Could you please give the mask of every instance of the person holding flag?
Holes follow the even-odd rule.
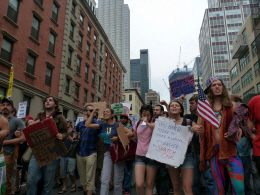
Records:
[[[239,127],[235,134],[235,140],[230,138],[227,133],[233,118],[233,113],[236,107],[236,104],[231,102],[228,94],[228,90],[221,79],[217,77],[213,77],[207,80],[205,92],[209,98],[207,99],[199,83],[198,86],[198,92],[199,96],[198,105],[198,114],[203,120],[202,124],[203,130],[201,135],[200,152],[200,162],[201,160],[200,170],[206,170],[206,159],[210,162],[212,172],[215,186],[215,195],[225,195],[225,189],[224,168],[226,168],[228,172],[232,186],[233,194],[245,194],[244,189],[244,173],[241,161],[237,154],[235,141],[239,139],[242,135],[242,131]]]

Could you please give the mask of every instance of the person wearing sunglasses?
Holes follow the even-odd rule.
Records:
[[[85,123],[86,121],[94,110],[94,106],[89,104],[84,107],[83,115],[84,119],[84,121],[79,122],[76,127],[76,131],[79,132],[80,136],[82,137],[78,144],[77,153],[76,155],[78,172],[80,176],[80,182],[83,188],[84,192],[83,194],[89,194],[93,195],[92,194],[95,189],[95,176],[96,172],[97,156],[97,151],[98,135],[99,135],[101,131],[99,130],[88,128],[86,130]],[[90,123],[93,124],[99,124],[98,120],[97,122],[95,115]]]

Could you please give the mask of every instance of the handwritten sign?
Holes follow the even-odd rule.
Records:
[[[121,103],[124,107],[124,114],[127,114],[129,116],[131,105],[131,103]]]
[[[92,103],[86,103],[92,105],[95,107],[99,108],[98,115],[99,118],[103,118],[103,114],[104,110],[108,107],[107,106],[106,102],[94,102],[96,103],[90,102]]]
[[[130,115],[129,118],[132,122],[132,126],[134,126],[137,121],[139,121],[139,115]]]
[[[190,127],[186,126],[177,125],[172,121],[170,121],[162,120],[160,116],[159,118],[155,123],[155,128],[154,128],[152,137],[146,157],[150,158],[162,163],[170,165],[175,167],[179,167],[184,162],[188,146],[192,138],[193,134],[190,130]]]
[[[27,101],[23,102],[20,102],[19,104],[19,108],[17,114],[17,118],[25,118],[26,116],[27,102]]]
[[[124,106],[120,103],[114,103],[116,104],[112,104],[111,107],[114,111],[114,115],[116,115],[119,119],[122,113],[123,115],[124,113]]]
[[[189,76],[176,80],[170,83],[171,96],[172,98],[176,98],[182,95],[182,94],[186,95],[192,93],[196,91],[195,86],[194,79],[194,75],[189,75]]]
[[[23,132],[29,145],[32,149],[32,153],[34,156],[40,167],[50,163],[54,160],[66,154],[67,150],[63,141],[56,138],[56,136],[58,132],[56,125],[52,117],[43,121],[37,122],[29,126],[23,130]]]
[[[125,132],[125,129],[128,129],[125,127],[123,127],[121,123],[119,123],[119,127],[117,129],[118,136],[122,144],[125,151],[126,153],[126,147],[130,142],[129,138],[128,137]]]

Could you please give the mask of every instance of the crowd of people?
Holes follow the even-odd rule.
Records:
[[[44,100],[44,111],[38,113],[35,118],[29,115],[23,120],[16,117],[16,110],[11,99],[2,98],[0,106],[0,194],[21,194],[21,185],[26,182],[26,188],[23,194],[34,195],[49,195],[53,193],[53,188],[60,187],[58,194],[71,193],[81,189],[85,195],[96,194],[98,183],[100,183],[100,195],[108,195],[111,189],[114,195],[130,194],[135,180],[137,195],[151,194],[166,195],[172,190],[174,195],[180,195],[182,190],[185,195],[195,194],[199,195],[205,190],[207,194],[224,195],[230,189],[234,195],[251,194],[253,190],[250,182],[252,175],[255,195],[260,194],[260,95],[253,97],[247,105],[243,103],[241,98],[236,95],[229,95],[226,87],[221,79],[217,77],[212,77],[207,81],[205,93],[212,109],[219,123],[219,127],[215,128],[207,121],[202,120],[198,113],[198,96],[193,96],[189,99],[190,113],[185,115],[183,105],[184,95],[168,104],[164,100],[154,107],[150,105],[143,105],[140,110],[140,120],[133,125],[127,114],[122,114],[118,120],[112,108],[105,108],[102,120],[97,117],[99,109],[90,104],[85,105],[83,113],[83,120],[73,127],[72,119],[65,119],[59,109],[59,103],[57,99],[49,94]],[[175,124],[186,126],[190,126],[193,133],[192,139],[188,146],[184,161],[179,167],[173,167],[146,157],[153,133],[157,117],[166,117],[174,120]],[[53,118],[59,133],[55,137],[63,142],[69,152],[76,141],[78,142],[75,154],[68,153],[46,165],[40,166],[32,153],[27,163],[24,159],[24,155],[30,153],[30,148],[27,144],[23,129],[30,125],[49,118]],[[125,135],[129,140],[136,142],[135,158],[114,163],[111,152],[111,144],[121,142],[118,133],[119,124],[123,126]],[[103,165],[96,164],[103,155]],[[80,179],[80,186],[76,186],[76,177]],[[70,181],[70,186],[68,191],[67,182],[68,177]]]

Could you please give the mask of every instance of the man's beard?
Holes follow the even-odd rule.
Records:
[[[2,110],[2,114],[5,115],[9,115],[11,112],[5,109],[6,110]]]

